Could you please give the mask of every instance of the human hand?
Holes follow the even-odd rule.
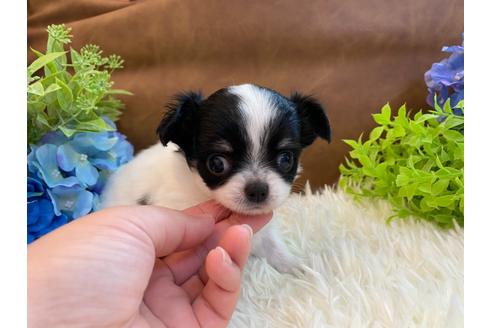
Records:
[[[97,212],[72,222],[28,245],[28,318],[29,326],[49,327],[78,325],[91,326],[210,327],[225,327],[232,315],[239,296],[241,272],[247,260],[251,244],[250,228],[239,224],[247,224],[256,231],[270,220],[272,214],[250,217],[231,213],[211,201],[181,212],[152,206],[141,206],[112,208]]]

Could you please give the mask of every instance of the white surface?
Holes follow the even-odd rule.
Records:
[[[242,295],[230,326],[236,327],[463,327],[463,229],[444,231],[428,223],[409,220],[398,220],[388,225],[384,222],[391,212],[386,203],[371,201],[357,205],[344,193],[325,190],[322,195],[313,195],[308,192],[306,196],[294,195],[275,213],[285,240],[293,254],[303,262],[305,272],[295,276],[279,273],[266,263],[265,259],[250,257],[243,279]]]

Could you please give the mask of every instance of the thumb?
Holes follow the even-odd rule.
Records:
[[[105,209],[93,214],[93,219],[105,225],[111,225],[120,230],[126,231],[144,242],[149,242],[154,249],[156,258],[166,256],[174,252],[191,248],[201,243],[212,233],[214,226],[214,218],[211,216],[194,217],[179,211],[157,206],[127,206],[125,207],[117,207]],[[86,218],[90,219],[91,215]]]

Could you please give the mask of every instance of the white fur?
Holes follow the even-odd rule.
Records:
[[[211,195],[201,179],[190,170],[182,154],[177,152],[178,148],[175,144],[171,143],[166,147],[159,143],[139,153],[133,160],[119,168],[109,179],[102,196],[102,207],[109,207],[121,205],[131,205],[138,204],[139,199],[144,195],[148,197],[151,204],[181,210],[192,206],[204,201],[211,199]]]
[[[271,100],[270,95],[268,92],[251,84],[244,84],[242,85],[229,87],[227,91],[240,97],[241,101],[239,105],[240,110],[246,122],[246,130],[253,146],[250,155],[252,161],[258,160],[262,149],[264,145],[260,145],[260,136],[264,135],[271,121],[275,118],[277,111]]]
[[[464,237],[462,228],[445,231],[427,222],[416,222],[412,220],[396,220],[389,224],[384,221],[391,213],[389,203],[370,200],[358,205],[343,192],[326,188],[321,194],[313,194],[307,189],[305,196],[293,195],[276,211],[276,222],[297,263],[301,262],[305,272],[296,276],[280,274],[261,258],[250,258],[243,276],[240,300],[229,327],[239,328],[272,327],[436,327],[450,328],[463,326],[464,278]]]

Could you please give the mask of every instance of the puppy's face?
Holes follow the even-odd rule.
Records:
[[[248,84],[221,89],[205,99],[195,93],[180,94],[157,129],[164,146],[170,141],[176,143],[184,153],[191,168],[196,170],[217,201],[226,207],[234,211],[247,214],[256,214],[268,212],[277,207],[287,198],[298,170],[298,159],[303,148],[312,143],[317,136],[330,140],[330,130],[328,120],[322,108],[314,99],[296,94],[288,99],[271,90],[253,85]]]

